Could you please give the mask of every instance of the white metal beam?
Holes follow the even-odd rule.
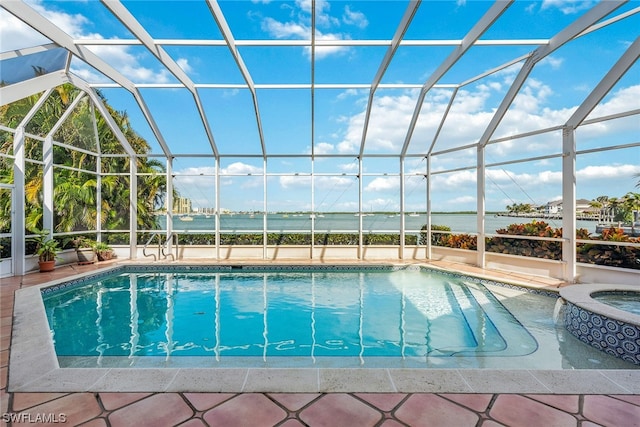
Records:
[[[311,124],[310,128],[311,132],[311,151],[312,171],[315,157],[315,97],[316,83],[315,79],[316,47],[316,0],[311,0],[311,48],[310,76],[311,88],[310,92],[311,104],[311,112],[310,116]],[[312,243],[311,254],[313,254],[313,245],[314,233],[313,229],[315,224],[315,214],[312,219]],[[312,210],[313,206],[313,173],[312,175]]]
[[[249,47],[262,47],[266,46],[279,47],[310,47],[314,43],[309,39],[293,39],[283,40],[263,39],[253,40],[236,40],[236,46]],[[372,46],[386,47],[392,44],[394,40],[369,40],[347,39],[327,39],[315,41],[316,47],[339,47]],[[214,39],[155,39],[155,44],[163,46],[226,46],[226,41]],[[549,39],[492,39],[490,40],[479,40],[473,45],[480,46],[538,46],[548,43]],[[110,46],[138,46],[143,43],[137,39],[94,39],[84,38],[74,41],[79,45],[99,46],[103,45]],[[401,40],[400,46],[434,47],[451,46],[458,46],[462,45],[462,40],[439,40]]]
[[[621,57],[607,73],[605,76],[572,115],[566,123],[567,126],[575,129],[583,122],[588,115],[615,85],[619,80],[637,60],[640,56],[640,37],[638,37],[629,47]]]
[[[434,135],[432,142],[427,152],[427,156],[430,156],[432,153],[435,145],[437,141],[449,113],[459,89],[460,88],[456,88],[452,93],[449,101]]]
[[[85,94],[84,92],[80,92],[67,108],[65,111],[49,131],[46,137],[53,137],[57,131],[62,125],[64,122],[74,110],[80,101],[84,98]]]
[[[214,137],[200,99],[193,82],[182,69],[161,46],[157,45],[152,37],[146,30],[126,8],[118,0],[101,1],[104,6],[108,8],[122,23],[132,34],[136,36],[147,49],[161,62],[163,66],[181,82],[191,93],[193,97],[207,136],[211,145],[213,153],[218,156],[218,152]],[[169,156],[170,153],[167,146],[165,150]]]
[[[72,84],[76,87],[84,91],[91,99],[96,107],[99,111],[114,134],[114,135],[118,140],[127,154],[131,157],[135,158],[137,156],[135,152],[124,135],[122,131],[108,111],[98,94],[91,88],[88,85],[85,81],[74,75],[70,75]]]
[[[63,71],[56,72],[50,73],[17,83],[6,86],[0,87],[0,105],[6,105],[19,100],[50,89],[70,81]]]
[[[54,204],[54,182],[53,159],[53,138],[55,134],[75,109],[80,102],[85,97],[85,92],[80,92],[67,108],[60,118],[56,122],[46,136],[43,145],[43,228],[53,230]]]
[[[378,69],[371,85],[366,109],[359,153],[360,157],[363,154],[373,101],[374,95],[380,83],[382,78],[397,50],[417,10],[421,3],[421,0],[410,2],[399,24],[393,37],[392,41],[387,50]]]
[[[214,18],[239,69],[251,93],[258,130],[263,155],[266,159],[266,150],[262,125],[255,86],[250,73],[238,51],[232,32],[217,1],[218,0],[208,0],[207,3]]]
[[[535,65],[540,61],[571,40],[579,35],[593,24],[624,4],[627,0],[622,1],[604,1],[598,4],[570,24],[550,40],[548,44],[538,47],[527,60],[514,80],[478,143],[479,146],[485,146],[490,139]]]
[[[2,3],[2,7],[15,16],[52,41],[86,62],[111,79],[130,91],[134,89],[133,83],[128,80],[110,65],[104,61],[85,46],[76,45],[71,37],[62,30],[56,25],[41,15],[25,2],[21,1],[7,1]]]
[[[57,26],[35,11],[32,7],[21,1],[8,1],[2,3],[2,7],[31,27],[60,46],[66,48],[69,52],[85,62],[115,82],[121,87],[133,94],[150,126],[163,149],[168,150],[167,146],[162,135],[153,120],[149,121],[151,115],[144,103],[140,103],[141,96],[133,83],[86,47],[81,45],[76,44],[74,40]],[[168,151],[164,154],[171,155]]]
[[[424,99],[427,93],[444,75],[474,44],[479,38],[499,17],[508,7],[512,4],[513,0],[495,2],[481,19],[477,22],[464,38],[461,43],[439,66],[431,75],[424,84],[418,97],[412,118],[403,145],[401,152],[401,157],[405,156],[419,117]]]
[[[54,43],[47,44],[25,48],[12,50],[4,52],[0,52],[0,61],[3,61],[9,59],[21,57],[50,50],[61,48]]]
[[[26,272],[25,253],[25,241],[26,215],[24,207],[25,199],[25,160],[26,156],[25,151],[25,127],[44,104],[53,91],[50,87],[38,100],[21,121],[16,128],[13,139],[14,165],[13,163],[14,181],[14,211],[16,212],[12,226],[13,264],[13,270],[15,274],[22,275]],[[49,237],[53,236],[50,229]]]
[[[562,140],[563,153],[562,162],[562,235],[563,239],[562,246],[562,260],[564,264],[563,279],[569,283],[574,283],[576,278],[576,263],[577,259],[576,248],[576,158],[575,129],[568,126],[563,129]]]

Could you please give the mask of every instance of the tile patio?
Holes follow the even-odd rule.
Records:
[[[205,392],[183,393],[98,392],[90,393],[15,393],[8,390],[10,347],[15,290],[98,268],[94,266],[64,266],[51,273],[39,273],[1,279],[0,292],[0,425],[139,426],[312,426],[518,426],[600,426],[640,427],[640,394],[597,394],[449,393],[212,393]],[[530,277],[492,271],[480,271],[472,267],[456,265],[457,270],[543,287],[556,288],[563,283],[546,280],[538,281]]]

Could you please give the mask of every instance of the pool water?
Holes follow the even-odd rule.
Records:
[[[606,291],[608,292],[599,292],[593,295],[593,298],[600,302],[604,303],[619,309],[633,314],[640,315],[640,292]]]
[[[112,274],[41,291],[60,367],[131,366],[235,366],[263,366],[474,367],[531,368],[618,367],[626,365],[575,340],[579,351],[573,351],[573,337],[555,324],[552,318],[555,298],[484,284],[481,280],[419,268],[343,269],[275,269],[206,271],[170,269],[131,271],[121,267]],[[538,351],[541,342],[546,348]]]

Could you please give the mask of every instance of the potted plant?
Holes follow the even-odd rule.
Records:
[[[35,253],[38,255],[40,272],[49,272],[55,270],[55,262],[61,249],[58,245],[57,241],[49,237],[48,231],[44,230],[39,230],[34,232],[36,232],[36,236],[32,237],[30,240],[36,243],[36,249]]]
[[[96,242],[84,236],[79,236],[72,239],[71,242],[75,247],[79,265],[90,264],[95,263],[95,252],[94,247]]]
[[[96,242],[94,248],[97,255],[99,261],[104,261],[112,259],[113,255],[113,251],[112,249],[107,243],[103,242]]]

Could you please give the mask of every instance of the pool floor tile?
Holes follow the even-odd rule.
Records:
[[[321,395],[318,393],[268,393],[268,396],[286,408],[290,411],[297,411],[306,406],[313,401],[317,399]]]
[[[108,392],[104,393],[99,393],[99,398],[102,403],[103,407],[107,410],[114,410],[122,407],[142,399],[150,395],[152,393],[121,393]]]
[[[284,420],[288,416],[287,412],[264,395],[257,393],[244,393],[226,401],[203,414],[203,420],[208,424],[212,426],[238,427],[249,426],[272,426]]]
[[[354,395],[359,398],[366,401],[373,406],[385,412],[390,412],[394,409],[406,398],[407,394],[397,393],[355,393]]]
[[[151,396],[112,412],[109,416],[109,422],[112,427],[143,426],[155,427],[156,426],[170,426],[177,425],[190,419],[195,414],[189,405],[181,398],[180,394],[167,393],[165,394],[155,394]]]
[[[383,417],[382,413],[348,394],[338,393],[333,394],[327,394],[323,396],[312,405],[300,412],[299,419],[308,425],[321,427],[346,426],[359,426],[364,427],[376,425]]]
[[[618,400],[608,396],[590,395],[584,397],[583,406],[583,412],[584,416],[593,421],[602,425],[613,426],[617,426],[636,427],[640,426],[640,407]]]
[[[537,395],[526,395],[526,397],[533,399],[569,413],[576,414],[579,412],[579,406],[580,404],[578,395]]]
[[[556,427],[569,427],[578,425],[578,420],[573,416],[567,413],[534,400],[518,395],[499,395],[490,410],[490,414],[493,419],[508,426],[516,427],[520,426],[525,427],[535,426]]]
[[[431,394],[413,394],[395,411],[395,415],[398,420],[408,425],[413,426],[475,426],[479,420],[479,416],[474,412],[460,406],[437,395]]]
[[[443,395],[448,399],[453,401],[474,411],[479,412],[484,412],[489,406],[494,395],[488,394],[447,394]]]
[[[80,424],[80,427],[108,427],[107,421],[105,419],[101,418],[96,418],[92,420],[82,424]]]
[[[78,425],[93,419],[102,413],[102,409],[94,395],[90,393],[75,393],[68,394],[22,411],[12,411],[21,414],[28,414],[21,420],[25,422],[21,422],[13,423],[14,426],[27,425],[38,425],[38,423],[29,422],[35,418],[39,417],[45,417],[52,422],[43,424],[71,425]],[[58,419],[58,422],[53,421]]]
[[[205,411],[214,407],[218,405],[223,402],[232,398],[237,394],[234,393],[184,393],[184,396],[193,407],[198,411]]]
[[[204,422],[204,421],[198,418],[193,418],[188,421],[182,424],[180,424],[180,427],[208,427]]]
[[[21,411],[44,403],[67,395],[64,393],[13,393],[13,405],[12,409],[15,411]]]

